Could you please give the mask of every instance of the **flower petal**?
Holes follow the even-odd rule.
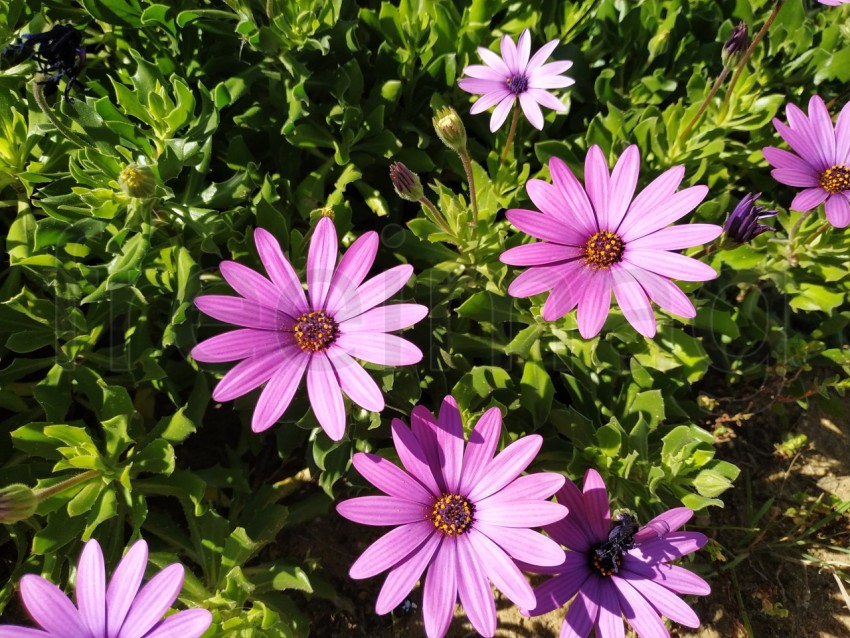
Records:
[[[433,525],[425,521],[420,521],[395,528],[381,537],[367,548],[355,562],[350,569],[349,576],[354,579],[362,579],[371,577],[396,566],[416,552],[423,546],[426,540],[437,533]]]
[[[698,532],[677,532],[644,541],[628,552],[636,557],[645,562],[655,563],[671,561],[698,550],[707,542],[706,536]]]
[[[404,264],[389,269],[370,279],[357,288],[348,292],[347,296],[340,302],[340,308],[334,315],[334,319],[340,323],[365,312],[382,303],[403,288],[413,273],[413,266]]]
[[[437,440],[437,420],[424,406],[416,405],[411,412],[411,428],[421,447],[423,457],[427,462],[431,473],[439,488],[438,494],[448,492],[443,473],[442,464],[440,460],[440,452]]]
[[[325,352],[329,359],[338,378],[341,389],[352,401],[364,409],[374,412],[381,412],[385,406],[383,395],[377,384],[361,365],[340,348],[333,346]]]
[[[619,235],[627,244],[639,238],[659,230],[676,221],[696,208],[703,200],[709,191],[706,186],[698,185],[683,190],[670,195],[658,204],[656,208],[648,210],[642,207],[636,210],[637,198],[619,228]],[[651,183],[646,189],[652,188]]]
[[[614,638],[625,638],[625,628],[621,613],[619,601],[614,587],[603,584],[598,591],[599,614],[596,624],[596,629],[599,635]]]
[[[245,394],[268,381],[287,356],[296,356],[292,350],[279,351],[275,350],[263,355],[249,358],[238,363],[229,371],[225,374],[212,393],[212,398],[218,402],[228,401]]]
[[[641,237],[630,242],[630,247],[637,248],[663,250],[679,250],[692,247],[712,241],[722,234],[723,229],[720,225],[698,223],[666,227],[648,235]]]
[[[627,211],[634,195],[640,168],[640,153],[637,145],[630,145],[619,158],[611,174],[609,198],[605,217],[599,216],[601,228],[612,231],[617,230]]]
[[[628,581],[655,609],[659,614],[687,627],[696,628],[700,626],[700,621],[693,609],[670,590],[651,580],[636,578],[629,574],[622,574],[611,578],[615,579],[622,578]]]
[[[490,80],[505,85],[505,78],[503,74],[485,65],[471,65],[464,67],[463,74],[472,78]]]
[[[613,279],[613,289],[618,304],[625,317],[638,333],[647,338],[654,338],[656,331],[656,317],[646,293],[639,282],[625,269],[619,268],[612,268],[611,272]]]
[[[620,578],[610,578],[616,590],[622,612],[628,622],[641,638],[669,638],[669,632],[655,610],[643,596],[627,581]]]
[[[142,638],[157,623],[173,604],[182,589],[185,571],[181,564],[177,563],[168,566],[153,577],[139,592],[135,598],[119,633],[116,638]]]
[[[593,272],[586,267],[583,260],[577,260],[563,265],[559,275],[559,280],[553,288],[543,307],[542,317],[546,321],[554,321],[564,316],[577,306],[583,295],[589,280],[593,278]]]
[[[811,165],[797,155],[786,150],[774,147],[765,147],[761,150],[765,158],[773,167],[781,169],[790,169],[817,177],[817,173]]]
[[[517,56],[517,68],[526,71],[529,60],[531,47],[530,29],[524,29],[519,38],[516,46]]]
[[[334,272],[338,251],[338,240],[336,231],[333,221],[328,217],[322,217],[314,228],[314,233],[308,251],[306,271],[308,291],[312,308],[316,310],[324,308],[327,294]]]
[[[599,230],[599,224],[585,189],[565,163],[556,156],[549,159],[549,170],[554,184],[558,189],[566,204],[566,211],[578,229],[588,237]]]
[[[329,360],[325,353],[317,353],[311,356],[307,372],[307,387],[309,400],[314,413],[321,427],[330,438],[335,441],[341,440],[345,431],[345,409],[339,381]]]
[[[351,460],[358,472],[378,489],[390,496],[415,501],[427,506],[433,505],[434,496],[429,492],[417,481],[390,461],[386,459],[370,453],[356,453]]]
[[[393,419],[391,428],[394,445],[404,468],[426,488],[436,499],[444,491],[438,484],[430,465],[427,453],[423,450],[417,437],[398,419]]]
[[[814,95],[810,98],[808,109],[811,129],[815,137],[816,143],[826,163],[832,166],[836,161],[836,139],[833,126],[829,112],[823,100],[820,96]]]
[[[837,228],[843,228],[850,224],[850,202],[841,194],[834,194],[826,199],[825,208],[825,213],[827,218],[831,225]]]
[[[222,295],[203,295],[195,298],[194,303],[201,311],[217,320],[247,328],[275,331],[292,330],[292,319],[285,314],[261,305],[255,302],[238,297]]]
[[[507,118],[516,100],[514,94],[509,91],[506,96],[498,103],[491,116],[490,125],[490,131],[494,132],[500,128]]]
[[[498,545],[511,557],[530,566],[538,567],[559,566],[564,562],[564,551],[555,541],[535,531],[526,528],[516,527],[504,527],[480,521],[475,521],[473,527]]]
[[[635,536],[635,541],[639,542],[678,531],[685,523],[692,518],[694,512],[690,508],[684,507],[678,507],[666,511],[647,522]],[[657,533],[660,529],[661,534]]]
[[[522,613],[529,616],[538,616],[562,607],[573,598],[585,582],[590,574],[586,567],[586,560],[583,565],[576,565],[576,569],[568,569],[561,574],[551,578],[534,588],[534,593],[536,600],[535,605],[524,607]]]
[[[600,474],[595,470],[591,468],[586,471],[583,484],[582,497],[587,518],[586,523],[596,539],[602,540],[607,539],[610,528],[610,508],[607,490]]]
[[[7,625],[0,625],[0,638],[57,638],[56,634],[51,634],[43,631],[26,627]]]
[[[507,250],[500,255],[500,261],[505,264],[517,266],[530,266],[554,263],[577,259],[584,255],[584,250],[576,246],[568,246],[545,242],[520,245]]]
[[[804,160],[817,172],[824,170],[830,165],[824,162],[821,158],[815,143],[804,132],[785,125],[776,118],[773,118],[772,122],[778,133],[800,157]]]
[[[601,270],[584,279],[586,286],[582,297],[578,303],[577,319],[579,331],[582,337],[586,339],[592,338],[599,334],[605,322],[609,312],[611,302],[612,278],[610,271]]]
[[[448,492],[456,493],[461,476],[465,440],[460,412],[456,402],[452,396],[446,396],[441,404],[436,431],[436,437],[439,454],[439,461]]]
[[[503,102],[507,98],[511,97],[511,101],[513,95],[509,90],[505,89],[504,90],[492,91],[481,96],[470,108],[470,114],[475,115],[487,110],[489,108]]]
[[[567,109],[561,101],[551,93],[542,87],[534,87],[527,90],[525,94],[539,104],[557,112],[565,112]],[[569,86],[574,83],[570,78],[559,78],[560,81],[554,82],[551,77],[546,79],[542,84],[548,84],[547,88],[559,88]],[[533,86],[532,81],[529,86]],[[550,86],[556,84],[560,86]]]
[[[499,408],[494,407],[487,410],[479,419],[468,440],[462,462],[462,473],[458,488],[459,494],[466,494],[475,486],[481,474],[492,459],[500,437],[502,418]]]
[[[561,631],[560,638],[587,638],[598,617],[599,611],[599,589],[607,583],[600,583],[599,578],[589,578],[585,582],[570,606]]]
[[[636,267],[625,262],[620,265],[626,270],[640,283],[651,300],[662,308],[678,316],[686,318],[692,318],[696,316],[696,310],[693,304],[684,292],[675,284],[668,279],[644,269]]]
[[[33,620],[51,635],[60,638],[91,638],[92,634],[83,623],[81,618],[73,604],[57,586],[43,578],[33,574],[28,574],[23,576],[20,582],[20,592],[23,603]]]
[[[533,267],[528,269],[517,276],[508,287],[508,295],[515,297],[529,297],[549,290],[556,286],[562,279],[560,265],[553,267]]]
[[[820,187],[815,188],[808,188],[798,193],[793,200],[790,207],[792,211],[806,212],[815,208],[825,201],[829,195],[827,191]]]
[[[429,310],[425,305],[402,303],[376,307],[348,320],[340,324],[341,333],[360,332],[390,332],[406,328],[418,322],[428,315]]]
[[[718,273],[709,265],[687,256],[676,253],[658,250],[642,249],[627,247],[623,255],[623,259],[633,265],[665,277],[674,278],[685,281],[707,281],[717,277]]]
[[[519,97],[520,106],[529,122],[538,130],[542,130],[544,122],[544,118],[541,110],[538,104],[528,92],[523,92]]]
[[[564,485],[556,494],[557,501],[568,508],[569,512],[568,516],[562,520],[545,527],[545,531],[554,539],[577,553],[586,553],[592,545],[603,540],[607,537],[597,538],[588,523],[589,517],[586,511],[582,493],[571,480],[566,480]]]
[[[590,147],[585,160],[585,187],[601,229],[607,229],[607,211],[610,183],[610,177],[606,160],[600,147],[595,144]]]
[[[846,164],[850,163],[850,101],[841,110],[836,121],[834,132],[836,142],[835,159],[837,164]]]
[[[478,502],[496,493],[518,477],[521,472],[525,470],[533,460],[542,445],[542,436],[531,434],[516,440],[507,447],[490,462],[475,486],[471,487],[468,497],[472,502]]]
[[[515,563],[491,540],[474,528],[468,533],[468,539],[474,551],[477,562],[483,567],[487,576],[500,591],[510,600],[521,607],[530,608],[537,604],[532,588]]]
[[[516,74],[519,70],[517,51],[516,45],[508,35],[504,35],[501,40],[500,43],[501,58],[512,74]]]
[[[441,545],[441,541],[445,538],[442,534],[431,534],[422,545],[408,556],[407,560],[390,570],[380,591],[377,599],[375,609],[378,614],[385,614],[391,611],[401,604],[419,580],[426,567],[430,564],[433,556]]]
[[[94,538],[86,543],[78,563],[75,590],[76,599],[79,610],[79,616],[92,633],[95,638],[105,637],[106,625],[106,580],[104,560],[100,546]]]
[[[307,312],[309,308],[301,282],[291,265],[282,252],[279,244],[272,234],[261,228],[256,228],[254,232],[254,239],[259,256],[271,280],[281,291],[284,297],[300,315]]]
[[[291,343],[292,339],[284,333],[274,330],[259,330],[247,328],[240,328],[211,337],[197,344],[192,350],[190,354],[196,361],[208,363],[216,363],[236,361],[261,355],[283,348],[287,343]]]
[[[800,171],[793,169],[773,169],[771,172],[772,177],[777,181],[783,184],[798,187],[818,187],[820,184],[818,177],[809,171]]]
[[[494,598],[489,582],[467,535],[463,534],[457,537],[457,575],[458,593],[465,612],[474,628],[483,636],[493,636],[496,628],[496,611]]]
[[[537,527],[553,523],[564,518],[567,513],[567,508],[562,505],[549,501],[537,500],[521,501],[517,500],[507,503],[491,503],[489,499],[476,502],[475,517],[477,521],[503,527]]]
[[[429,567],[425,582],[423,596],[423,614],[426,633],[429,638],[443,637],[452,621],[457,595],[457,559],[456,542],[453,537],[444,537],[439,549]]]
[[[128,612],[135,598],[142,580],[147,565],[148,551],[146,541],[140,540],[133,544],[119,563],[109,582],[106,595],[107,625],[107,635],[117,636],[124,623]]]
[[[565,483],[566,479],[563,475],[550,472],[542,472],[520,476],[499,492],[487,498],[486,502],[491,505],[502,504],[507,504],[514,501],[530,501],[538,499],[548,499],[558,491]]]
[[[372,363],[389,366],[411,365],[420,362],[423,356],[421,350],[410,342],[396,335],[381,333],[357,333],[340,334],[335,344],[353,357]]]
[[[263,432],[279,420],[289,406],[299,386],[311,356],[297,348],[291,348],[282,354],[283,362],[277,367],[259,397],[252,416],[252,432]]]
[[[373,231],[365,233],[352,243],[341,259],[337,268],[333,275],[328,291],[325,306],[329,313],[333,316],[339,309],[339,305],[349,290],[354,290],[360,286],[374,263],[379,241],[378,234]]]
[[[209,627],[212,622],[212,614],[204,609],[191,609],[178,612],[168,617],[152,631],[144,636],[146,638],[199,638]]]
[[[299,315],[298,308],[283,295],[281,290],[270,281],[255,271],[241,264],[231,261],[223,261],[219,267],[222,274],[227,282],[239,295],[264,307],[280,312],[285,313],[293,318]]]
[[[358,523],[377,526],[401,525],[423,521],[429,512],[429,508],[408,499],[388,496],[363,496],[342,501],[337,506],[337,512],[345,518]]]

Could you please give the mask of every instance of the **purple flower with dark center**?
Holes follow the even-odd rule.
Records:
[[[768,210],[763,206],[754,205],[762,193],[750,193],[744,197],[729,216],[724,225],[724,231],[727,238],[738,244],[748,243],[758,235],[768,231],[775,232],[774,228],[768,225],[757,223],[762,219],[775,216],[778,212],[774,210]]]
[[[711,588],[702,578],[683,568],[671,565],[671,561],[700,549],[708,541],[702,533],[676,531],[691,518],[693,511],[684,507],[668,510],[639,529],[632,515],[622,514],[612,520],[607,491],[599,473],[590,468],[585,475],[583,493],[569,480],[557,494],[558,501],[568,507],[569,513],[565,519],[544,528],[548,534],[571,550],[559,566],[535,571],[557,575],[535,588],[536,606],[522,612],[533,617],[549,612],[574,599],[567,612],[561,634],[562,638],[586,638],[594,628],[597,638],[620,638],[624,637],[623,616],[640,638],[670,637],[660,615],[689,627],[699,627],[700,621],[693,611],[677,594],[707,595]]]
[[[464,431],[459,410],[453,397],[445,397],[437,419],[420,405],[411,412],[411,430],[396,418],[391,425],[395,448],[406,472],[384,458],[368,453],[356,453],[352,461],[358,472],[387,495],[359,497],[338,503],[337,510],[342,516],[361,524],[398,526],[368,547],[350,569],[351,578],[362,579],[390,570],[376,601],[377,614],[386,614],[404,601],[427,567],[422,606],[428,638],[440,638],[449,628],[458,594],[472,625],[484,636],[493,636],[496,628],[496,612],[490,581],[518,606],[533,607],[536,601],[531,588],[512,558],[531,565],[550,566],[561,564],[565,555],[557,543],[530,528],[561,520],[567,509],[547,499],[565,483],[563,475],[546,473],[518,476],[534,459],[542,444],[542,437],[533,434],[519,439],[493,458],[501,434],[501,415],[497,407],[489,409],[480,417],[464,449]]]
[[[577,307],[578,329],[583,338],[592,338],[600,332],[609,312],[612,291],[626,319],[642,335],[652,338],[656,331],[656,319],[650,301],[678,316],[693,318],[697,312],[690,300],[669,278],[701,282],[718,276],[709,265],[675,252],[713,240],[721,234],[722,227],[710,224],[669,225],[694,209],[709,191],[705,186],[695,186],[676,192],[684,176],[684,166],[673,167],[654,180],[633,198],[638,178],[640,161],[638,147],[633,145],[626,149],[610,174],[602,150],[596,144],[589,149],[585,163],[586,190],[564,162],[554,157],[548,162],[553,184],[533,178],[526,183],[526,192],[540,211],[517,209],[507,211],[507,219],[522,232],[545,241],[513,247],[499,257],[503,263],[519,266],[531,266],[511,283],[507,292],[514,297],[528,297],[552,290],[543,308],[543,320],[550,321],[558,319]]]
[[[24,605],[41,630],[0,624],[0,638],[199,638],[212,623],[212,614],[204,609],[185,610],[161,619],[177,598],[182,588],[185,569],[178,563],[167,566],[139,590],[147,564],[148,553],[146,541],[137,541],[128,551],[115,570],[107,588],[103,554],[97,541],[93,539],[86,543],[78,563],[75,587],[77,606],[56,586],[40,576],[31,574],[24,575],[19,586]]]
[[[530,123],[540,131],[543,127],[543,115],[539,105],[561,112],[566,110],[561,101],[547,89],[564,88],[574,84],[574,80],[560,75],[572,66],[572,61],[559,61],[543,64],[558,44],[557,40],[549,41],[531,58],[531,46],[529,30],[525,29],[516,44],[507,34],[501,40],[501,56],[483,47],[478,47],[478,53],[486,65],[472,65],[465,67],[463,72],[470,77],[462,78],[458,81],[460,88],[470,93],[482,95],[471,107],[470,114],[480,113],[491,107],[496,106],[490,120],[490,130],[494,132],[501,127],[517,100]]]
[[[210,295],[198,297],[194,302],[200,310],[216,319],[243,327],[203,341],[192,350],[191,356],[201,362],[225,362],[241,360],[219,382],[212,395],[215,401],[227,401],[245,394],[265,383],[252,417],[252,430],[260,433],[275,423],[288,407],[306,371],[308,397],[319,424],[333,441],[343,438],[345,427],[345,409],[342,392],[362,408],[379,413],[385,407],[381,390],[355,358],[381,365],[409,365],[422,360],[422,352],[408,341],[388,333],[411,326],[429,313],[425,306],[414,304],[380,305],[403,287],[414,271],[411,265],[399,265],[363,282],[375,260],[379,235],[370,231],[355,240],[337,265],[338,241],[333,221],[325,216],[317,224],[308,252],[306,272],[309,303],[300,281],[272,234],[256,228],[254,236],[259,256],[271,280],[233,261],[221,262],[222,275],[241,297]]]
[[[834,128],[826,105],[819,96],[812,96],[809,102],[808,117],[797,106],[790,104],[786,105],[787,127],[774,117],[773,123],[779,134],[788,144],[795,153],[769,146],[762,150],[765,158],[774,168],[771,173],[778,182],[803,189],[795,196],[790,209],[802,212],[810,211],[825,202],[825,211],[828,221],[835,227],[842,228],[850,224],[850,103],[845,105],[839,115]]]

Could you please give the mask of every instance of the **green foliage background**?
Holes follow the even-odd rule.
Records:
[[[602,472],[619,506],[636,510],[643,520],[660,509],[681,504],[709,513],[738,475],[737,467],[715,457],[716,437],[708,427],[722,410],[784,412],[786,404],[769,400],[778,394],[840,414],[850,366],[847,341],[850,233],[823,227],[822,212],[794,227],[800,215],[786,213],[793,193],[772,180],[759,149],[782,144],[770,123],[787,101],[803,105],[814,92],[842,107],[850,74],[850,12],[800,0],[788,0],[724,109],[724,87],[692,134],[678,139],[720,72],[720,47],[739,19],[758,29],[774,3],[757,0],[669,0],[508,3],[496,0],[393,2],[284,0],[182,0],[159,4],[142,0],[0,0],[0,46],[64,22],[83,29],[88,58],[74,102],[49,97],[52,120],[39,109],[33,94],[34,63],[3,60],[0,76],[0,209],[8,258],[0,273],[0,485],[17,482],[45,487],[89,469],[93,478],[42,502],[34,519],[0,529],[2,611],[22,574],[33,570],[65,583],[83,540],[96,536],[113,566],[131,537],[146,537],[160,565],[178,558],[190,567],[183,602],[209,607],[217,618],[210,635],[306,636],[305,596],[333,599],[335,586],[313,560],[270,546],[280,532],[332,512],[334,499],[366,485],[349,466],[354,450],[377,450],[390,456],[389,422],[420,402],[434,410],[447,392],[456,396],[469,427],[484,409],[497,404],[506,412],[504,442],[534,431],[547,441],[536,465],[577,478],[590,466]],[[427,353],[419,367],[375,370],[389,405],[382,416],[350,408],[347,440],[335,444],[317,429],[304,392],[299,394],[280,424],[262,436],[249,432],[254,395],[221,406],[210,402],[210,388],[227,366],[199,367],[187,354],[197,341],[222,331],[191,305],[200,292],[230,294],[216,267],[225,258],[262,270],[250,235],[258,225],[273,232],[297,269],[305,265],[308,229],[329,208],[345,245],[367,230],[378,230],[383,240],[375,270],[409,261],[417,274],[402,296],[430,306],[430,317],[405,334]],[[498,262],[499,251],[523,241],[504,220],[505,207],[531,207],[523,187],[528,177],[547,177],[546,159],[558,155],[580,174],[586,148],[598,143],[612,161],[631,142],[642,149],[641,187],[670,165],[685,164],[687,184],[707,183],[711,193],[692,218],[720,224],[744,192],[757,191],[780,212],[776,232],[745,246],[707,256],[721,277],[703,286],[685,284],[700,310],[690,323],[659,314],[659,336],[646,341],[614,309],[600,338],[581,340],[573,316],[548,324],[539,317],[543,297],[515,301],[504,292],[517,271]],[[465,65],[478,62],[475,49],[530,27],[534,48],[553,38],[561,41],[552,58],[573,60],[574,86],[563,92],[567,115],[548,113],[542,133],[521,122],[514,157],[498,162],[507,131],[490,134],[487,116],[468,116],[471,98],[455,85]],[[461,162],[433,135],[432,109],[446,104],[457,107],[467,125],[481,210],[478,228],[471,229]],[[397,199],[386,175],[390,161],[403,161],[430,185],[429,195],[452,220],[454,236],[443,235],[414,205]],[[147,173],[153,197],[132,198],[120,176],[129,166]]]

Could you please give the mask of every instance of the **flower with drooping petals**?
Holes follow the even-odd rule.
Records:
[[[203,608],[184,610],[162,619],[177,598],[182,588],[184,577],[184,567],[178,563],[167,566],[139,590],[147,564],[148,553],[146,541],[140,540],[133,544],[115,570],[107,587],[103,554],[97,541],[93,539],[86,543],[78,563],[75,587],[77,606],[55,585],[38,575],[30,574],[23,576],[20,585],[21,596],[26,609],[42,630],[0,624],[0,638],[199,638],[212,623],[212,614]]]
[[[501,431],[501,413],[494,407],[482,414],[464,449],[464,431],[458,406],[452,397],[445,397],[437,419],[420,405],[411,412],[411,430],[396,418],[392,424],[393,440],[405,472],[389,461],[373,454],[357,453],[352,460],[356,470],[387,495],[359,497],[338,503],[337,510],[343,516],[361,524],[397,526],[366,549],[350,569],[351,578],[366,578],[390,570],[376,601],[376,613],[385,614],[401,604],[426,569],[422,607],[428,638],[442,637],[449,627],[458,595],[469,620],[480,634],[492,637],[496,628],[496,611],[490,581],[518,605],[532,607],[535,599],[529,584],[512,559],[546,567],[563,563],[564,552],[555,542],[530,528],[560,520],[566,515],[566,507],[546,500],[565,483],[563,475],[546,473],[519,476],[539,452],[543,438],[533,434],[516,440],[494,458]]]
[[[353,242],[336,267],[338,244],[333,220],[325,216],[317,223],[308,253],[306,272],[309,303],[300,281],[272,235],[259,227],[254,234],[258,252],[271,280],[238,263],[225,260],[220,267],[224,277],[240,296],[206,295],[194,300],[200,310],[216,319],[242,327],[198,343],[190,354],[201,362],[225,362],[241,360],[219,382],[212,395],[215,401],[226,401],[245,394],[266,382],[252,416],[252,430],[260,433],[276,422],[287,409],[306,371],[308,397],[319,424],[332,440],[341,440],[345,429],[345,409],[342,392],[362,408],[379,413],[385,406],[381,389],[354,358],[381,365],[409,365],[422,360],[422,353],[415,345],[389,332],[409,327],[423,318],[429,309],[417,304],[380,305],[403,287],[414,271],[411,265],[399,265],[363,282],[375,259],[379,235],[369,231]]]
[[[691,211],[704,199],[708,189],[704,186],[695,186],[676,192],[684,176],[684,166],[673,167],[654,180],[633,199],[638,177],[640,161],[638,147],[633,145],[626,149],[610,174],[601,149],[595,145],[589,149],[585,163],[585,188],[563,161],[554,157],[548,162],[553,184],[535,178],[527,182],[526,189],[532,201],[542,211],[515,209],[507,211],[507,219],[524,233],[545,241],[513,247],[499,257],[504,264],[530,267],[511,283],[508,292],[515,297],[527,297],[551,290],[543,308],[543,320],[554,321],[577,307],[578,332],[586,339],[599,334],[609,312],[612,290],[625,317],[640,334],[650,338],[656,333],[656,319],[650,301],[676,315],[692,319],[697,312],[690,300],[670,279],[675,278],[686,281],[705,281],[718,276],[713,268],[692,258],[673,252],[710,241],[721,235],[722,227],[710,224],[669,225]]]
[[[850,224],[850,103],[846,104],[839,115],[834,129],[826,104],[819,96],[812,96],[809,102],[808,117],[795,105],[789,103],[786,107],[787,126],[774,117],[773,123],[779,134],[788,144],[795,153],[769,146],[762,150],[765,158],[774,168],[771,173],[778,182],[805,189],[797,194],[791,204],[791,209],[802,212],[810,211],[825,202],[826,217],[833,226],[842,228]]]
[[[493,133],[503,124],[517,100],[530,123],[540,131],[543,127],[543,116],[540,105],[559,112],[567,110],[562,103],[548,89],[565,88],[575,83],[573,79],[560,75],[572,66],[572,61],[558,61],[543,64],[558,44],[558,40],[549,41],[530,58],[530,34],[527,28],[520,36],[517,44],[506,34],[501,41],[501,57],[483,46],[477,49],[485,64],[464,67],[464,73],[469,76],[458,80],[460,88],[470,93],[482,95],[469,110],[474,115],[496,105],[490,120],[490,129]]]
[[[754,205],[762,193],[749,193],[742,199],[729,216],[724,225],[725,236],[733,244],[749,243],[757,236],[765,232],[776,232],[772,226],[758,223],[760,220],[778,215],[776,210],[766,210],[765,206]]]
[[[597,638],[621,638],[624,634],[622,616],[641,638],[670,637],[660,615],[688,627],[698,627],[700,622],[695,613],[677,594],[708,595],[711,588],[702,578],[681,567],[671,565],[670,561],[696,551],[708,541],[702,533],[677,531],[691,518],[693,511],[684,507],[668,510],[639,529],[631,515],[624,514],[612,520],[607,491],[599,473],[592,469],[585,474],[583,493],[569,480],[557,494],[558,501],[568,507],[569,513],[565,519],[543,528],[550,536],[570,549],[561,565],[541,571],[557,575],[535,588],[536,607],[523,609],[524,614],[535,616],[550,612],[575,598],[567,611],[561,637],[586,638],[593,628]]]

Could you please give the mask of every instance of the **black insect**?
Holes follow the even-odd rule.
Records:
[[[73,101],[69,94],[71,87],[78,83],[78,75],[86,59],[85,50],[82,46],[82,32],[69,25],[60,24],[45,32],[37,34],[25,34],[13,45],[4,49],[2,54],[17,57],[25,56],[36,61],[39,73],[48,77],[38,82],[46,87],[50,94],[57,89],[61,79],[66,78],[64,97],[69,101]]]
[[[622,562],[622,555],[635,546],[635,535],[639,532],[639,527],[635,518],[627,513],[622,513],[613,520],[608,535],[607,541],[594,549],[593,560],[594,567],[602,574],[607,576],[618,572]]]

